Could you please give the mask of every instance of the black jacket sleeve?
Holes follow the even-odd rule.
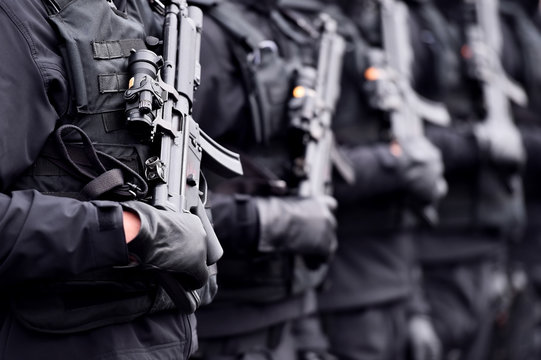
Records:
[[[0,157],[0,243],[0,285],[12,284],[30,279],[67,276],[103,266],[122,265],[127,262],[127,253],[122,224],[122,214],[120,205],[110,202],[85,202],[43,195],[33,190],[21,191],[10,191],[10,187],[26,168],[32,165],[45,141],[54,128],[56,121],[68,105],[67,82],[54,31],[48,23],[41,0],[18,2],[0,0],[0,64]]]
[[[471,169],[477,167],[480,161],[479,150],[478,145],[471,126],[460,127],[456,126],[444,127],[428,124],[426,127],[426,135],[432,143],[440,149],[446,171],[452,171],[464,169]]]
[[[396,157],[391,154],[390,145],[386,144],[376,144],[372,145],[361,145],[350,148],[342,147],[341,152],[351,164],[355,172],[355,182],[351,185],[347,184],[339,179],[336,180],[334,187],[334,195],[341,204],[355,203],[359,200],[365,199],[391,193],[400,190],[403,184],[396,171],[397,161]]]

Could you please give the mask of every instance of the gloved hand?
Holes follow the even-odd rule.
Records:
[[[424,138],[417,138],[405,141],[393,146],[391,152],[398,158],[398,176],[401,177],[405,189],[415,202],[422,204],[434,204],[447,193],[447,184],[443,175],[444,169],[440,151],[430,142]]]
[[[409,320],[408,327],[408,332],[410,345],[412,352],[413,360],[439,360],[441,357],[441,344],[430,321],[426,316],[416,315]]]
[[[217,271],[217,264],[214,264],[208,267],[209,273],[209,279],[207,283],[201,288],[197,290],[198,293],[201,300],[201,305],[207,305],[211,303],[216,295],[218,291]]]
[[[516,172],[523,166],[526,160],[526,155],[521,136],[517,128],[514,126],[502,124],[497,126],[493,124],[481,123],[476,125],[473,132],[479,147],[481,158],[491,162],[499,169],[510,172]]]
[[[186,281],[186,286],[192,289],[200,288],[207,282],[209,274],[206,263],[206,234],[198,217],[189,213],[183,213],[161,210],[140,201],[130,201],[122,203],[124,210],[137,213],[141,221],[141,227],[139,233],[128,245],[129,251],[137,256],[143,266],[150,269],[159,270],[182,276]]]
[[[337,241],[335,232],[336,226],[336,221],[331,211],[336,207],[336,201],[333,197],[310,198],[286,197],[271,197],[267,198],[255,198],[258,211],[260,238],[258,248],[260,252],[269,252],[282,251],[319,258],[326,260],[334,253],[337,247]]]

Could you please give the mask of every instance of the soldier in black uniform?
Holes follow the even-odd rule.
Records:
[[[413,291],[412,271],[414,267],[411,214],[407,201],[432,203],[442,196],[442,167],[439,151],[424,138],[400,142],[395,140],[387,112],[380,109],[370,102],[375,96],[366,72],[372,65],[369,56],[371,48],[381,48],[383,44],[378,1],[344,1],[338,3],[351,20],[344,18],[339,21],[350,42],[344,70],[342,93],[334,125],[337,140],[343,153],[355,170],[355,184],[349,185],[338,179],[335,184],[335,195],[339,202],[337,211],[339,248],[330,268],[329,278],[320,295],[320,309],[324,327],[331,343],[331,352],[340,359],[405,359],[410,319],[425,313],[424,309],[411,307],[409,301]],[[437,354],[437,338],[427,338],[416,343],[430,353],[431,349]]]
[[[541,73],[538,66],[538,61],[541,57],[541,32],[535,23],[539,15],[539,4],[537,0],[523,0],[519,1],[502,1],[501,8],[502,18],[505,29],[504,45],[506,50],[503,57],[503,64],[510,75],[521,84],[528,94],[529,101],[527,107],[514,106],[513,112],[521,133],[526,152],[527,160],[523,175],[527,215],[527,226],[521,241],[512,244],[510,257],[511,265],[512,305],[509,316],[506,346],[503,350],[508,359],[538,359],[541,355],[541,288],[541,245],[540,232],[541,220],[538,213],[540,198],[538,187],[540,170],[538,157],[541,141],[539,116],[541,109]]]
[[[290,27],[302,38],[309,39],[304,60],[313,61],[313,40],[280,12],[276,0],[256,1],[241,0],[209,4],[205,9],[205,30],[202,41],[202,84],[197,93],[195,115],[204,131],[223,144],[239,152],[243,159],[245,176],[232,181],[209,177],[209,183],[214,193],[211,199],[214,224],[224,247],[224,257],[219,263],[218,281],[220,289],[214,303],[198,312],[198,333],[200,337],[200,349],[197,359],[296,359],[297,355],[292,330],[292,321],[314,311],[316,307],[313,285],[307,279],[312,271],[326,262],[336,248],[335,220],[331,212],[333,198],[301,198],[293,194],[291,178],[292,167],[288,145],[290,133],[287,111],[297,67],[302,64],[299,46],[284,33],[283,25]]]
[[[46,1],[31,0],[22,2],[0,1],[1,54],[0,59],[0,102],[2,110],[0,117],[0,235],[0,359],[187,359],[197,346],[194,317],[163,302],[161,289],[143,266],[181,275],[186,288],[203,286],[207,279],[205,235],[200,219],[190,214],[177,214],[158,210],[138,200],[144,197],[146,185],[141,176],[149,146],[139,141],[126,127],[123,91],[128,87],[127,66],[131,48],[142,49],[156,42],[145,43],[146,36],[162,37],[163,17],[154,12],[145,0]],[[111,156],[99,155],[99,161],[122,172],[125,182],[102,194],[83,191],[86,184],[101,173],[89,159],[96,155],[95,148]]]
[[[419,237],[420,259],[423,265],[425,292],[432,311],[433,321],[447,357],[463,359],[487,359],[490,351],[490,343],[498,313],[505,305],[505,285],[506,262],[506,244],[518,237],[523,225],[523,202],[519,170],[524,161],[521,138],[508,113],[496,114],[510,120],[502,126],[488,126],[490,119],[484,119],[487,110],[481,82],[472,76],[469,60],[472,49],[467,46],[464,30],[465,22],[472,19],[464,13],[464,2],[437,1],[416,1],[412,8],[417,18],[416,37],[419,41],[416,48],[418,73],[422,75],[417,88],[426,96],[445,103],[454,118],[450,129],[433,126],[428,129],[429,137],[442,151],[450,194],[440,204],[440,224],[436,230],[426,232]]]

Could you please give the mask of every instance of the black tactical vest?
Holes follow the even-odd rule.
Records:
[[[145,38],[150,35],[160,36],[160,26],[149,23],[155,15],[145,0],[128,1],[126,11],[119,11],[110,0],[44,0],[50,16],[50,21],[58,33],[70,83],[72,110],[58,121],[58,126],[32,168],[14,185],[13,189],[36,189],[47,194],[77,198],[85,200],[100,199],[126,200],[144,197],[146,184],[138,174],[143,174],[143,163],[149,156],[149,146],[141,142],[126,129],[124,91],[128,88],[127,59],[131,50],[146,48]],[[148,274],[135,267],[128,266],[124,268],[103,269],[54,283],[25,284],[24,289],[17,289],[12,302],[14,312],[22,323],[35,330],[53,333],[70,333],[132,320],[144,314],[173,308],[170,299]],[[123,184],[117,184],[110,192],[100,186],[90,191],[83,191],[90,181],[108,171],[113,171],[115,181],[122,180]],[[153,28],[156,34],[146,33]],[[105,169],[99,169],[99,164],[104,165]]]
[[[14,186],[18,189],[35,188],[44,193],[82,198],[86,196],[80,192],[90,179],[79,173],[63,159],[64,154],[91,174],[99,173],[99,169],[93,169],[92,157],[87,155],[83,139],[85,134],[89,137],[97,150],[106,154],[99,159],[109,164],[107,154],[119,160],[139,174],[143,174],[143,164],[148,155],[149,147],[141,142],[127,130],[124,112],[125,105],[124,92],[128,87],[127,59],[131,49],[146,49],[145,40],[146,35],[142,18],[136,2],[130,2],[125,12],[118,11],[112,2],[105,0],[81,1],[69,1],[46,1],[50,14],[50,20],[61,38],[62,50],[69,77],[72,100],[71,111],[59,120],[57,128],[63,125],[75,125],[85,133],[69,127],[52,135],[40,157],[19,183]],[[135,186],[145,187],[139,180],[126,173],[126,182],[133,181]],[[59,142],[65,144],[68,155],[58,148]],[[98,198],[110,198],[112,194],[99,194]]]

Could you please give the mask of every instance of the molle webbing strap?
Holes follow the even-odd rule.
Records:
[[[105,60],[125,57],[129,57],[132,49],[137,50],[146,49],[146,45],[143,39],[123,39],[122,40],[104,41],[96,41],[92,42],[92,46],[94,59],[99,60]]]
[[[98,76],[99,90],[101,94],[108,93],[117,93],[126,91],[128,88],[129,78],[129,74],[116,74],[99,74]]]

